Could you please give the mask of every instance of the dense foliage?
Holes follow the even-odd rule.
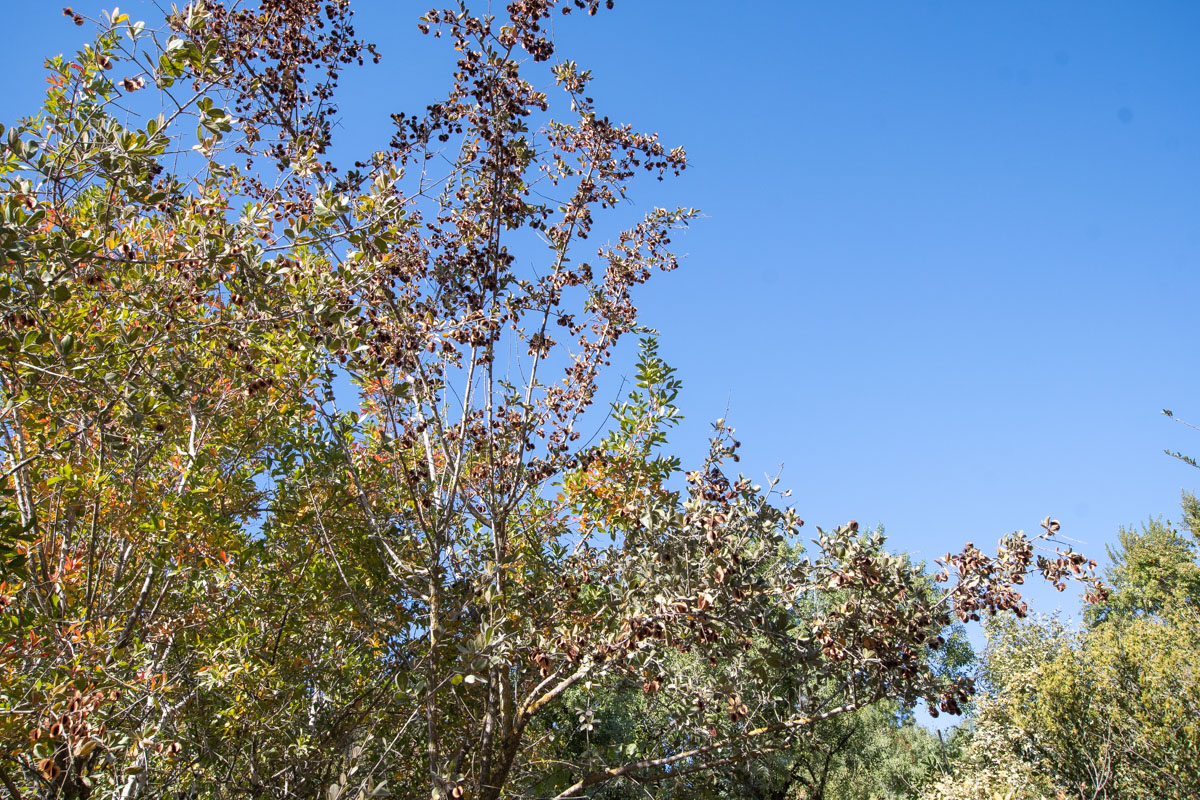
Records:
[[[957,714],[972,694],[970,679],[938,658],[950,623],[1026,609],[1017,590],[1027,573],[1090,580],[1090,563],[1076,552],[1035,553],[1035,540],[1052,540],[1059,524],[1047,517],[1040,536],[1007,535],[994,557],[971,545],[942,560],[941,584],[853,522],[801,538],[802,521],[773,483],[760,486],[732,471],[739,445],[728,423],[715,423],[708,459],[688,471],[664,451],[680,387],[650,338],[643,340],[632,393],[606,415],[594,406],[600,378],[623,340],[645,333],[631,295],[656,272],[675,268],[670,239],[694,212],[655,208],[598,248],[582,250],[602,211],[612,213],[644,172],[661,179],[686,168],[686,154],[600,114],[588,92],[589,72],[558,56],[545,30],[551,12],[600,12],[599,0],[515,0],[496,16],[459,6],[423,16],[418,29],[448,41],[458,58],[448,94],[418,115],[395,114],[392,139],[342,173],[327,162],[339,74],[375,53],[354,34],[347,0],[192,1],[153,28],[112,11],[83,50],[47,61],[49,88],[42,110],[7,129],[0,155],[0,423],[3,574],[0,578],[0,782],[11,797],[325,797],[575,797],[624,786],[654,792],[784,791],[852,780],[882,736],[905,748],[916,734],[897,721],[919,702]]]
[[[1183,800],[1200,796],[1200,569],[1199,506],[1195,497],[1184,495],[1183,512],[1187,535],[1156,518],[1137,530],[1121,530],[1109,577],[1114,589],[1107,602],[1091,610],[1087,626],[1073,628],[1053,619],[1019,622],[997,620],[988,627],[988,646],[983,659],[984,690],[974,717],[975,726],[953,779],[946,779],[933,796],[947,798],[1040,797]]]

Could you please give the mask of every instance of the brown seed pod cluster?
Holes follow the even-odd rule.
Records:
[[[299,148],[313,146],[322,153],[331,141],[332,121],[338,111],[333,101],[341,73],[349,64],[362,64],[369,55],[376,63],[380,57],[374,46],[356,38],[350,4],[344,0],[261,0],[253,4],[209,2],[200,32],[189,32],[202,48],[213,47],[224,65],[223,74],[195,76],[197,83],[217,77],[233,94],[233,109],[245,136],[244,152],[254,153],[257,142],[265,142],[265,154],[286,166],[300,154]],[[185,31],[183,16],[170,20],[177,31]],[[277,137],[271,142],[266,139],[271,132]]]
[[[90,784],[86,776],[91,765],[104,751],[102,745],[107,733],[107,723],[93,719],[104,706],[117,702],[123,694],[119,688],[104,692],[90,686],[83,690],[74,690],[65,704],[44,716],[29,734],[30,742],[43,751],[49,747],[51,754],[36,761],[37,772],[50,787],[68,797],[87,797],[90,792]]]

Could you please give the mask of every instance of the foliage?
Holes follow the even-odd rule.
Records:
[[[1193,798],[1200,792],[1200,777],[1194,768],[1200,756],[1200,614],[1197,609],[1195,546],[1168,525],[1153,519],[1139,531],[1122,530],[1110,574],[1115,590],[1087,627],[1072,629],[1053,619],[1018,623],[998,620],[989,626],[983,673],[985,694],[976,716],[976,727],[954,780],[942,783],[940,797],[985,796],[1004,787],[1030,786],[1035,796],[1050,796],[1051,791],[1083,798]],[[1195,521],[1196,499],[1184,494],[1185,520]]]
[[[673,785],[783,751],[863,708],[906,709],[921,699],[955,714],[972,692],[969,680],[932,667],[947,624],[1025,608],[1015,587],[1032,571],[1057,582],[1089,574],[1081,554],[1034,555],[1034,541],[1051,540],[1059,524],[1047,518],[1039,537],[1009,534],[994,557],[971,545],[943,560],[945,589],[852,521],[799,544],[800,519],[775,488],[730,473],[739,445],[729,424],[715,423],[708,459],[688,473],[663,450],[680,386],[650,340],[643,341],[635,389],[604,421],[592,412],[601,376],[630,334],[644,334],[632,293],[656,272],[675,268],[670,238],[695,212],[654,208],[588,256],[578,253],[601,211],[615,211],[641,171],[660,178],[686,168],[685,154],[596,112],[586,71],[556,56],[546,30],[551,11],[600,11],[599,0],[518,0],[497,17],[458,7],[426,14],[418,28],[451,42],[459,58],[450,93],[419,116],[395,115],[392,140],[343,174],[326,161],[338,74],[374,51],[355,37],[346,0],[273,0],[226,4],[193,0],[154,30],[115,11],[98,22],[98,38],[71,57],[48,60],[49,88],[42,111],[9,129],[0,157],[0,370],[3,489],[0,602],[0,781],[12,797],[412,797],[580,796],[615,782]],[[564,751],[557,740],[595,724],[566,705],[580,694],[637,701],[672,724],[670,732]],[[598,444],[581,441],[585,422],[603,425]],[[337,407],[349,385],[354,407]]]
[[[1098,617],[1113,615],[1128,617],[1146,614],[1157,615],[1171,608],[1196,608],[1200,598],[1200,555],[1197,522],[1200,518],[1200,504],[1194,495],[1185,492],[1182,503],[1183,517],[1190,535],[1186,536],[1176,529],[1158,519],[1149,520],[1140,531],[1122,528],[1118,535],[1118,547],[1108,549],[1112,565],[1107,579],[1115,590],[1106,603],[1089,610]]]
[[[784,750],[754,755],[717,770],[690,774],[670,783],[649,785],[621,778],[598,788],[593,797],[615,800],[638,797],[667,798],[729,798],[839,800],[909,798],[941,772],[943,757],[938,739],[893,702],[882,702],[838,716],[807,729]],[[643,693],[631,691],[625,693],[583,694],[567,699],[558,730],[576,729],[557,743],[568,756],[586,748],[600,753],[614,749],[614,744],[641,739],[659,741],[671,735],[669,724],[649,707]]]
[[[1018,755],[1022,747],[1023,733],[996,719],[986,698],[980,698],[971,730],[962,737],[968,741],[960,742],[962,750],[953,761],[953,770],[942,776],[920,795],[926,800],[1048,800],[1059,795],[1052,783]]]
[[[937,739],[915,723],[911,709],[894,701],[884,700],[807,726],[786,745],[710,772],[692,774],[663,786],[649,787],[636,781],[617,779],[595,796],[613,799],[639,797],[706,798],[737,797],[770,798],[907,798],[943,768]],[[568,692],[561,715],[547,731],[555,740],[552,757],[562,763],[590,755],[598,761],[612,760],[627,750],[645,751],[673,739],[675,707],[653,702],[654,697],[633,687],[621,693],[603,692],[589,687]],[[949,680],[967,675],[974,657],[960,624],[943,631],[947,643],[924,653],[922,666]],[[811,601],[825,613],[835,611],[851,596],[847,592],[827,591]],[[696,671],[695,659],[679,653],[673,657],[670,670],[674,676]],[[813,684],[811,673],[802,692],[813,695],[832,694],[837,688]],[[775,679],[782,683],[790,673],[776,666]],[[931,580],[921,590],[931,597],[936,594]],[[803,617],[815,617],[818,608],[806,607]],[[780,553],[784,559],[798,556],[785,549]],[[570,735],[559,733],[577,727]]]
[[[939,746],[936,737],[914,722],[911,716],[891,703],[881,703],[835,720],[833,725],[811,731],[786,753],[773,760],[768,757],[740,768],[728,776],[725,789],[716,795],[722,797],[785,798],[794,797],[809,800],[888,800],[913,797],[916,790],[938,772]]]

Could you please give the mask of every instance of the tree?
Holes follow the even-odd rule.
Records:
[[[517,0],[496,17],[458,6],[424,15],[418,28],[452,43],[459,58],[450,93],[419,116],[395,115],[392,140],[343,174],[327,161],[338,75],[375,52],[355,36],[347,0],[265,0],[248,4],[191,1],[155,31],[116,12],[100,20],[98,37],[71,58],[47,61],[51,85],[42,111],[9,129],[3,152],[0,376],[5,490],[0,780],[12,797],[413,797],[581,796],[613,782],[672,783],[781,751],[824,722],[885,702],[958,712],[971,687],[928,666],[949,621],[1025,609],[1014,586],[1033,570],[1057,582],[1088,571],[1085,557],[1069,551],[1035,557],[1034,540],[1053,538],[1059,524],[1047,518],[1041,536],[1008,535],[994,557],[971,545],[943,562],[956,579],[935,592],[923,571],[850,522],[797,547],[801,520],[776,489],[730,473],[739,445],[724,420],[714,425],[709,458],[691,472],[663,452],[680,387],[651,339],[643,340],[634,391],[605,418],[593,412],[599,379],[624,339],[644,333],[631,292],[656,272],[675,268],[670,238],[695,212],[654,209],[590,255],[579,255],[599,212],[616,210],[640,171],[659,178],[686,168],[685,152],[601,116],[588,92],[589,72],[557,56],[545,29],[551,12],[600,11],[599,0]],[[556,759],[564,701],[580,691],[640,697],[675,724],[671,734]],[[597,444],[582,441],[584,423],[605,427]],[[335,402],[347,381],[357,395],[351,409]]]
[[[1150,519],[1140,530],[1121,528],[1118,534],[1118,548],[1109,548],[1110,568],[1107,578],[1115,591],[1106,603],[1095,607],[1092,612],[1101,618],[1110,615],[1125,617],[1162,614],[1166,609],[1195,608],[1200,599],[1200,556],[1197,549],[1197,523],[1200,518],[1200,505],[1194,495],[1184,492],[1181,511],[1190,537],[1160,519]]]
[[[1200,615],[1197,608],[1196,555],[1193,543],[1168,524],[1153,519],[1140,530],[1122,530],[1109,575],[1114,591],[1086,626],[1074,630],[1053,619],[1016,624],[1006,621],[989,626],[983,673],[984,693],[976,718],[977,727],[954,781],[946,781],[937,797],[984,796],[1001,783],[1038,787],[1033,797],[1061,791],[1061,796],[1088,798],[1194,798],[1200,790],[1200,732],[1195,723],[1200,707]],[[1196,500],[1184,493],[1184,518],[1194,525]]]
[[[1018,755],[1021,749],[1023,732],[1008,726],[991,712],[989,698],[980,697],[971,722],[972,728],[959,743],[963,749],[956,756],[949,770],[919,796],[926,800],[1031,800],[1060,800],[1063,796],[1048,777]]]
[[[937,739],[915,723],[912,709],[889,699],[806,726],[779,750],[750,755],[745,761],[658,787],[627,779],[613,781],[596,795],[608,799],[643,797],[700,798],[741,797],[784,800],[797,797],[810,799],[910,797],[942,767]],[[585,759],[610,760],[627,751],[649,751],[667,744],[674,735],[685,741],[687,733],[675,732],[676,707],[657,703],[638,686],[607,693],[589,687],[569,692],[551,729],[554,743],[545,756],[561,764]],[[948,680],[967,675],[974,659],[960,624],[942,631],[948,641],[936,650],[925,650],[921,666]],[[798,625],[821,614],[836,613],[851,595],[834,589],[814,597],[794,621]],[[836,695],[837,687],[808,685],[803,691],[811,695]],[[670,672],[676,675],[689,670],[688,660],[676,656]],[[776,681],[781,685],[789,674],[776,666]],[[802,555],[785,548],[780,552],[786,560]],[[922,590],[934,599],[933,581],[927,581]],[[810,673],[803,676],[811,682],[815,677]]]
[[[938,772],[939,745],[936,737],[914,721],[912,713],[888,701],[839,717],[829,725],[813,729],[784,754],[755,760],[725,775],[716,797],[748,797],[760,800],[798,798],[805,800],[886,800],[915,797],[916,791]]]

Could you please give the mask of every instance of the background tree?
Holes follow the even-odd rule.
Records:
[[[711,797],[806,798],[910,797],[943,767],[937,738],[915,723],[911,708],[886,700],[808,725],[783,748],[751,756],[743,762],[657,787],[623,777],[602,788],[597,796],[611,798],[656,796],[707,798]],[[546,759],[564,763],[590,758],[612,762],[627,752],[670,746],[671,739],[687,740],[688,732],[679,732],[674,725],[675,707],[654,702],[654,695],[647,695],[642,687],[632,686],[622,691],[606,692],[587,687],[570,691],[547,729]],[[965,676],[973,664],[973,656],[960,625],[943,631],[947,643],[924,654],[926,667],[949,679]],[[820,679],[808,670],[791,671],[777,663],[772,667],[779,692],[790,677],[806,682],[799,691],[809,695],[836,694],[837,688],[813,684]],[[835,612],[851,597],[847,592],[829,591],[812,599],[827,613]],[[694,659],[678,655],[672,660],[671,673],[677,675],[695,670]],[[796,623],[817,615],[817,608],[807,607]],[[802,554],[783,549],[784,558],[797,558]],[[924,591],[934,595],[932,581],[926,582]]]
[[[1181,509],[1184,533],[1160,519],[1151,519],[1138,530],[1121,528],[1118,534],[1118,547],[1108,549],[1111,566],[1107,576],[1115,590],[1106,603],[1097,606],[1089,611],[1100,619],[1110,615],[1121,617],[1135,617],[1143,615],[1161,615],[1164,611],[1191,607],[1195,609],[1200,593],[1200,556],[1196,531],[1200,529],[1200,504],[1194,495],[1184,492]]]
[[[984,698],[980,700],[975,729],[955,780],[944,783],[938,796],[982,796],[1002,784],[1022,784],[1045,794],[1052,790],[1083,798],[1192,798],[1200,791],[1200,730],[1195,723],[1200,705],[1200,616],[1197,612],[1195,528],[1190,539],[1169,524],[1153,519],[1139,530],[1122,530],[1109,575],[1115,590],[1084,627],[1075,630],[1054,620],[994,623],[988,627],[988,645],[984,655]],[[1196,519],[1196,498],[1184,493],[1183,518],[1192,526]]]

